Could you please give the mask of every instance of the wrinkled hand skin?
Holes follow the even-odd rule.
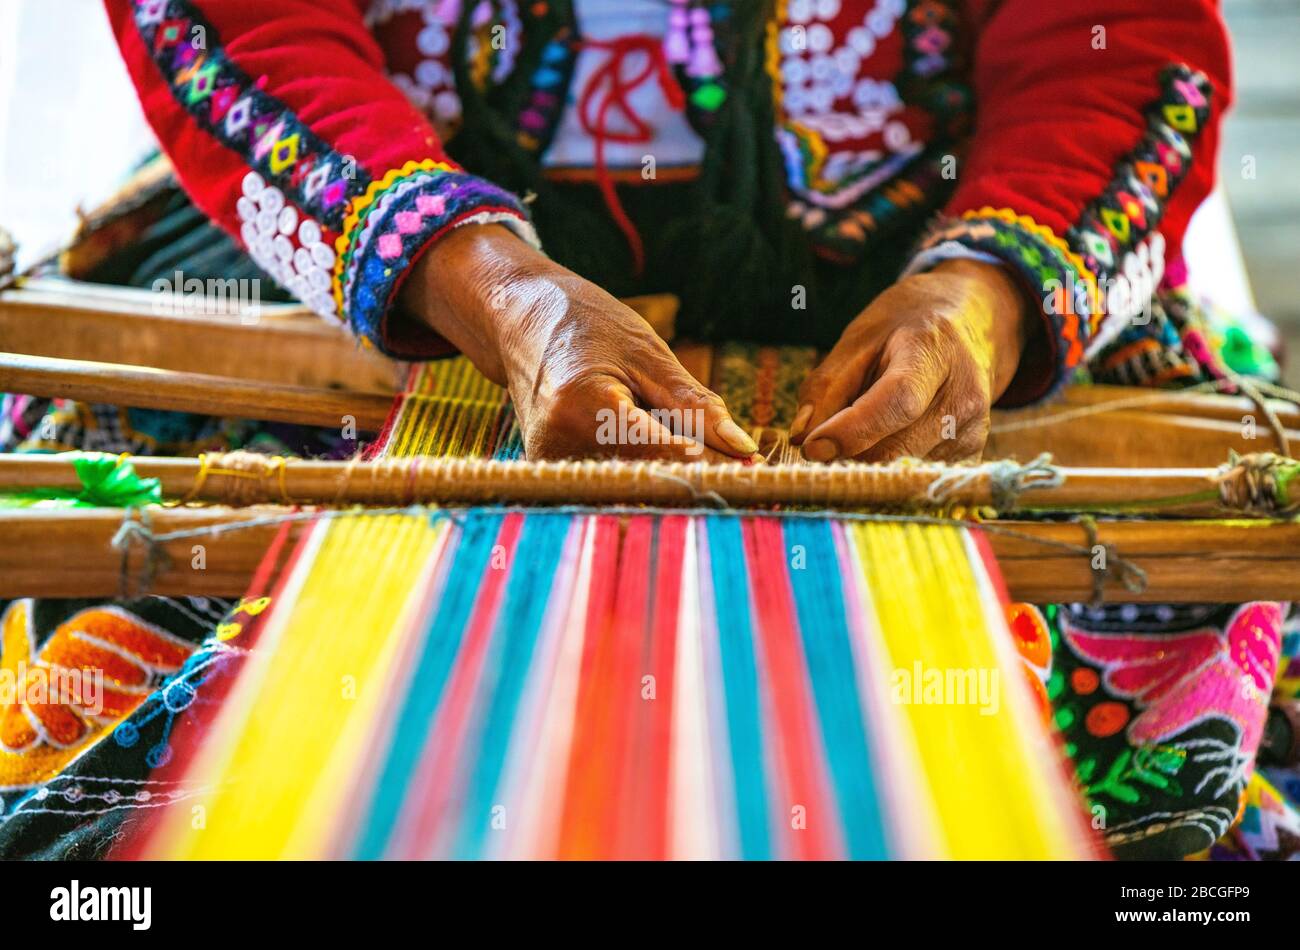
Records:
[[[489,379],[508,388],[521,426],[529,460],[602,456],[694,462],[753,457],[758,447],[730,416],[720,398],[702,385],[683,368],[668,347],[639,315],[599,288],[559,266],[499,225],[466,225],[441,238],[420,261],[402,291],[402,308],[449,340]],[[602,409],[618,414],[621,405],[631,431],[641,424],[650,436],[641,444],[601,444]],[[703,425],[666,429],[647,410],[701,410]]]
[[[802,386],[791,436],[810,460],[824,462],[842,458],[881,462],[908,456],[955,462],[979,457],[989,432],[991,406],[1011,384],[1034,324],[1026,298],[1011,276],[996,265],[966,260],[945,262],[931,271],[903,278],[873,301],[845,330],[838,343]]]

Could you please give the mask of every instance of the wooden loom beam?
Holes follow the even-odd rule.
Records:
[[[1244,497],[1236,488],[1255,459],[1245,460],[1228,475],[1218,468],[1133,469],[1023,468],[1013,465],[949,466],[938,463],[807,465],[754,465],[600,460],[541,462],[422,457],[343,462],[275,458],[247,452],[210,453],[200,458],[138,456],[131,461],[138,476],[158,479],[164,498],[232,505],[277,504],[400,506],[413,503],[460,504],[706,506],[720,501],[731,507],[791,505],[874,510],[954,505],[1019,510],[1155,512],[1164,515],[1242,515],[1220,501],[1221,482],[1229,478],[1232,497]],[[0,455],[0,492],[49,488],[79,492],[83,487],[77,470],[67,456],[27,454]]]
[[[401,390],[409,364],[390,359],[362,344],[341,326],[329,324],[303,305],[260,303],[256,315],[242,314],[234,301],[209,301],[201,311],[153,291],[39,277],[0,293],[0,340],[8,353],[100,363],[123,363],[171,371],[307,387],[394,395]],[[642,316],[660,336],[672,339],[679,302],[669,293],[624,298],[622,302]]]
[[[1240,602],[1254,599],[1300,599],[1300,525],[1294,523],[1152,522],[1097,523],[1096,539],[1147,572],[1147,590],[1134,594],[1112,579],[1104,589],[1106,599],[1116,602]],[[138,540],[126,546],[126,556],[111,544],[127,515],[120,509],[21,509],[0,512],[0,597],[110,597],[125,594],[141,595],[140,579],[146,576],[146,545]],[[281,526],[273,521],[291,510],[270,506],[256,509],[156,509],[149,512],[149,530],[156,536],[181,531],[187,532],[262,519],[267,523],[217,533],[199,534],[156,543],[163,557],[155,560],[149,592],[171,596],[238,596],[246,592],[247,584]],[[998,525],[1017,534],[987,532],[1012,598],[1038,603],[1088,601],[1093,593],[1093,574],[1087,556],[1036,543],[1034,539],[1086,547],[1092,540],[1080,524],[1006,521]],[[290,523],[290,537],[300,537],[308,521]]]
[[[359,344],[340,327],[329,324],[301,305],[263,304],[254,324],[233,309],[202,313],[170,304],[166,296],[142,290],[37,279],[0,294],[0,338],[6,351],[31,356],[128,364],[173,371],[314,388],[392,394],[399,391],[408,367]]]
[[[118,364],[0,353],[0,391],[123,405],[337,428],[350,416],[360,431],[378,431],[388,416],[392,397],[381,393],[315,388]],[[1022,421],[1032,416],[1049,421],[1073,407],[1055,406],[1045,409],[994,416],[995,429],[986,448],[985,457],[1028,459],[1047,451],[1061,464],[1083,467],[1116,464],[1168,467],[1205,466],[1222,462],[1230,449],[1242,453],[1277,450],[1276,441],[1266,425],[1258,425],[1251,440],[1239,422],[1158,412],[1123,410],[1083,419],[1000,432],[996,430],[1000,421]],[[1288,432],[1292,445],[1300,445],[1300,430]]]

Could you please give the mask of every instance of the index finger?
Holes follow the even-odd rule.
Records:
[[[811,460],[823,462],[841,458],[853,458],[868,450],[886,437],[901,431],[920,419],[932,402],[943,380],[942,374],[923,370],[911,361],[892,363],[864,394],[809,433],[803,447],[805,456]]]

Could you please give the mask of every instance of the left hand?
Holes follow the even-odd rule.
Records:
[[[979,457],[988,436],[991,406],[1014,379],[1034,321],[1024,291],[1002,267],[970,260],[947,261],[928,272],[906,277],[880,295],[848,326],[831,352],[800,388],[800,406],[791,431],[792,442],[802,444],[805,457],[820,462],[843,458],[882,462],[905,456],[950,461]]]

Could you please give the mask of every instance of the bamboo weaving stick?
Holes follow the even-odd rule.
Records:
[[[1276,473],[1295,463],[1274,456],[1245,458],[1233,469],[1097,469],[991,463],[975,466],[951,466],[935,463],[808,465],[752,465],[599,460],[540,462],[420,457],[387,460],[339,462],[289,459],[237,452],[191,458],[137,457],[132,460],[138,476],[159,479],[164,497],[221,504],[246,505],[274,503],[364,505],[448,504],[725,505],[730,506],[799,505],[862,508],[935,507],[943,505],[995,507],[1001,510],[1154,511],[1164,514],[1275,513],[1294,506]],[[0,455],[0,490],[21,491],[42,488],[80,490],[81,480],[68,455]]]
[[[149,529],[155,537],[181,532],[185,536],[156,542],[152,562],[141,539],[115,548],[112,542],[128,515],[120,509],[13,510],[0,512],[0,597],[105,597],[141,594],[145,577],[150,592],[170,596],[238,596],[246,592],[248,582],[289,510],[279,506],[252,510],[174,508],[150,510]],[[1094,539],[1080,524],[1005,521],[987,534],[1013,599],[1040,603],[1086,601],[1094,595],[1094,576],[1088,556],[1041,542],[1070,544],[1086,550],[1094,543],[1109,545],[1116,555],[1129,559],[1146,573],[1147,589],[1136,594],[1111,577],[1103,589],[1108,601],[1231,603],[1258,599],[1281,600],[1300,599],[1300,524],[1270,522],[1098,522]],[[306,517],[289,525],[291,536],[298,536],[308,523]]]
[[[392,397],[384,394],[312,388],[117,364],[0,353],[0,391],[155,409],[333,427],[341,427],[350,416],[360,431],[374,431],[380,429],[391,408]]]

